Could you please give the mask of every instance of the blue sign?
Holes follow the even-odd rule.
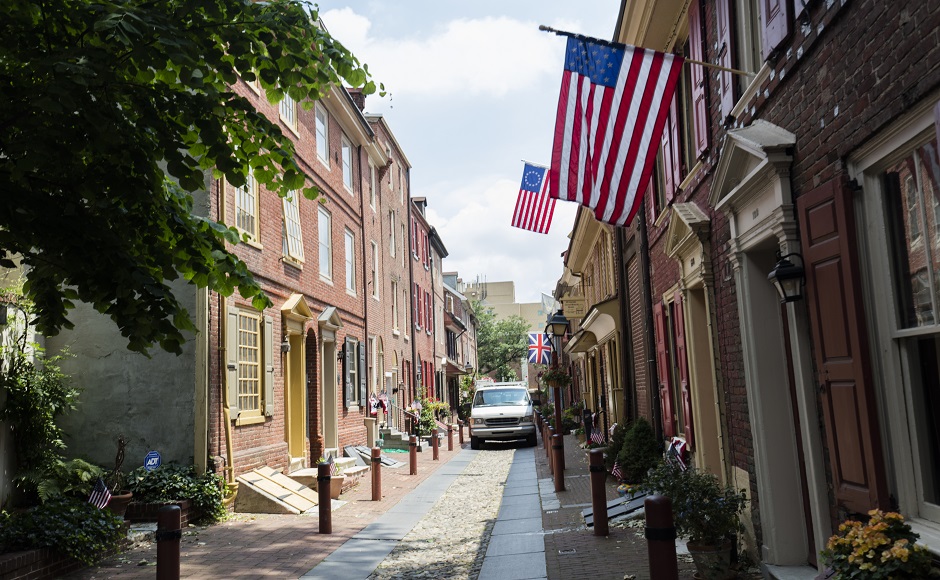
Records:
[[[149,451],[145,458],[144,466],[147,471],[152,471],[161,465],[162,461],[161,456],[158,451]]]

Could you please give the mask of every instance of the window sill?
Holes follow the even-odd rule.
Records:
[[[332,278],[327,277],[321,274],[320,274],[319,278],[321,282],[323,282],[331,286],[333,286],[333,282]]]
[[[300,134],[298,129],[290,124],[284,117],[280,116],[279,115],[279,119],[283,125],[289,129],[295,136],[299,138]]]
[[[693,182],[697,175],[699,173],[703,166],[702,162],[699,160],[692,168],[687,175],[679,185],[676,192],[677,197],[679,193],[688,189],[689,185]]]
[[[410,337],[407,335],[406,334],[404,338],[405,342],[409,342],[410,341]]]
[[[237,418],[235,421],[235,426],[243,426],[255,424],[260,424],[266,422],[266,417],[262,416],[248,416],[250,417]]]
[[[357,295],[356,291],[346,288],[346,294],[352,297],[356,297]]]
[[[289,265],[302,271],[303,269],[304,261],[290,256],[282,256],[281,259],[282,262]]]
[[[350,403],[346,410],[349,412],[358,412],[359,410],[359,406],[358,402],[354,402],[356,403]]]
[[[247,240],[240,240],[240,244],[248,246],[258,250],[263,250],[263,246],[260,242],[255,239],[249,239]],[[237,230],[244,235],[248,233],[241,230]]]
[[[424,267],[425,271],[429,271],[430,269],[428,265],[424,265]]]
[[[397,337],[401,335],[400,331],[397,329],[393,329],[392,331],[392,335]]]
[[[378,295],[374,295],[373,293],[372,297],[375,302],[380,302],[380,298]]]
[[[925,545],[933,554],[940,554],[940,524],[930,521],[922,519],[912,519],[907,520],[912,530],[920,536],[918,543]]]

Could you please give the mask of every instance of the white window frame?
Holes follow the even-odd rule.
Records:
[[[315,141],[318,159],[327,167],[330,167],[329,134],[329,115],[321,103],[315,103]]]
[[[380,270],[379,272],[380,264],[380,258],[378,246],[376,242],[372,240],[371,244],[372,254],[372,266],[371,274],[372,294],[373,298],[377,300],[380,299],[379,286]]]
[[[258,241],[260,226],[259,222],[260,210],[260,192],[258,184],[253,175],[253,171],[250,170],[246,178],[246,182],[243,186],[234,188],[235,202],[235,225],[237,230],[244,233],[250,241]],[[251,219],[251,229],[245,227],[244,220]],[[250,203],[251,207],[247,207]]]
[[[320,205],[318,208],[318,247],[319,273],[322,278],[331,281],[333,276],[332,265],[332,226],[330,213]]]
[[[346,283],[346,290],[348,294],[356,295],[356,271],[355,248],[355,234],[348,228],[344,230],[345,261]]]
[[[297,104],[291,96],[285,94],[279,104],[279,114],[280,118],[293,132],[297,133]]]
[[[403,170],[401,166],[399,166],[398,171],[399,184],[400,203],[404,205],[404,181]]]
[[[295,190],[290,192],[282,199],[284,226],[284,252],[287,257],[300,263],[304,262],[303,240],[300,215],[299,202],[300,192]]]
[[[341,139],[341,156],[342,168],[343,184],[348,192],[353,193],[353,170],[352,147],[351,143],[347,137],[344,134]]]
[[[396,254],[396,215],[394,210],[390,210],[389,213],[390,228],[389,229],[390,232],[389,237],[389,255],[393,258]]]
[[[392,324],[393,334],[398,334],[400,329],[399,320],[399,313],[398,282],[393,280],[391,283],[392,309]]]
[[[238,313],[237,340],[235,345],[237,356],[237,386],[238,399],[235,403],[239,410],[238,420],[264,416],[264,377],[263,342],[264,322],[260,312],[250,312],[239,308]],[[257,398],[257,408],[242,407],[243,398]],[[242,325],[253,323],[255,328],[250,328]]]
[[[900,328],[894,278],[883,274],[892,271],[891,244],[887,237],[887,220],[882,199],[886,193],[882,181],[882,171],[936,137],[931,102],[914,111],[898,126],[888,128],[853,155],[848,164],[849,176],[863,185],[864,195],[856,196],[856,222],[865,310],[870,330],[872,374],[882,408],[883,427],[887,432],[886,458],[895,473],[899,511],[906,516],[914,531],[921,535],[920,542],[933,551],[940,551],[940,503],[924,502],[921,460],[925,455],[915,418],[918,414],[913,406],[912,380],[916,369],[912,368],[910,350],[913,338],[940,335],[940,323],[914,328]]]
[[[376,207],[376,200],[377,196],[376,189],[377,184],[376,177],[376,169],[370,158],[368,165],[369,165],[369,173],[370,195],[370,207],[375,213]]]

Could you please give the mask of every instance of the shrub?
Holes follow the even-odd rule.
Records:
[[[51,499],[63,496],[78,500],[87,500],[97,480],[104,476],[104,469],[81,459],[73,459],[68,461],[58,460],[46,469],[38,482],[37,489],[41,500],[45,502]]]
[[[655,468],[662,460],[662,454],[660,445],[656,438],[650,423],[641,417],[634,421],[623,434],[623,440],[620,450],[616,456],[621,468],[623,480],[628,483],[637,483],[641,482],[649,470]]]
[[[860,580],[869,580],[899,578],[924,578],[937,575],[931,564],[931,555],[925,547],[917,544],[918,534],[914,533],[901,515],[893,512],[884,513],[879,510],[872,510],[867,524],[852,520],[845,521],[839,527],[839,531],[828,540],[827,547],[821,554],[838,578],[852,578]]]
[[[134,493],[134,502],[155,503],[190,500],[194,509],[196,522],[213,522],[222,520],[227,516],[223,503],[223,480],[221,476],[208,472],[201,476],[196,476],[195,467],[168,463],[148,472],[142,467],[137,468],[128,474],[127,481],[128,489]]]
[[[14,514],[0,513],[0,546],[5,550],[17,550],[47,547],[53,548],[87,565],[92,565],[106,555],[118,549],[124,537],[123,520],[105,509],[100,509],[87,502],[60,497],[26,511]]]

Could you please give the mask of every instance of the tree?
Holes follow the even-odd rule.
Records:
[[[477,352],[478,364],[481,374],[485,374],[495,371],[498,379],[515,378],[515,372],[509,365],[526,356],[528,348],[527,339],[529,323],[520,316],[514,315],[498,321],[493,309],[475,301],[472,306],[473,311],[477,314]]]
[[[24,0],[0,3],[0,192],[0,267],[13,267],[16,258],[26,267],[24,291],[38,309],[35,322],[40,332],[51,335],[72,326],[66,315],[77,299],[88,303],[114,320],[132,350],[146,352],[155,345],[179,354],[185,331],[195,330],[189,314],[173,294],[169,283],[179,277],[227,296],[237,289],[259,309],[272,305],[245,265],[226,249],[239,240],[235,228],[194,213],[194,193],[204,191],[211,176],[242,186],[251,167],[255,180],[282,196],[295,189],[312,199],[318,192],[294,158],[294,145],[277,127],[231,89],[238,80],[257,81],[272,104],[287,95],[307,107],[343,80],[369,94],[377,90],[365,66],[317,24],[317,12],[299,0],[161,0]]]

